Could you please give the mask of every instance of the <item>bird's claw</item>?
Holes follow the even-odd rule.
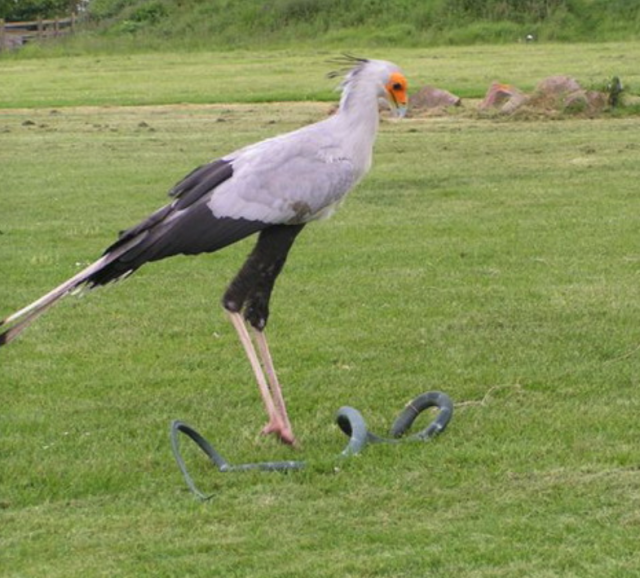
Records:
[[[275,434],[282,443],[295,447],[299,447],[291,429],[279,421],[275,420],[271,420],[261,431],[261,435]]]

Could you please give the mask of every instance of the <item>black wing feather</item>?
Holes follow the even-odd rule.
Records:
[[[216,188],[217,186],[231,177],[233,173],[232,165],[228,162],[223,160],[217,160],[200,167],[196,169],[171,189],[168,195],[177,199],[174,203],[175,210],[182,210],[197,201],[200,197]]]
[[[215,217],[207,203],[214,189],[233,175],[232,165],[226,161],[218,160],[197,168],[171,189],[169,194],[176,200],[161,208],[137,225],[122,232],[117,241],[105,251],[105,256],[126,243],[138,240],[135,244],[115,260],[90,276],[87,281],[90,286],[103,285],[133,272],[146,263],[179,254],[191,255],[216,251],[271,225],[260,221],[239,218]]]

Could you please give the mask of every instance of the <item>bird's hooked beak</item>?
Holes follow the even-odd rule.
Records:
[[[408,84],[406,79],[402,73],[398,72],[394,72],[390,76],[388,83],[385,86],[386,90],[387,100],[392,110],[398,118],[403,118],[407,112],[408,99],[407,90]]]

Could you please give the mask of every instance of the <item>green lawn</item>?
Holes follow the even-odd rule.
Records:
[[[91,55],[36,59],[0,59],[0,108],[11,108],[86,105],[137,105],[318,100],[335,100],[334,83],[326,78],[326,74],[337,67],[330,61],[341,55],[336,51],[319,50],[315,52],[267,51],[261,53],[236,51],[219,53],[185,52],[121,55]],[[615,75],[620,77],[628,91],[640,95],[640,74],[637,63],[640,59],[640,42],[632,43],[559,44],[516,44],[508,46],[485,46],[375,50],[355,55],[391,60],[400,64],[409,77],[411,91],[427,83],[449,89],[464,97],[482,97],[490,84],[494,81],[514,84],[524,90],[530,90],[541,80],[551,75],[564,74],[575,76],[586,88],[601,88]]]
[[[10,577],[334,577],[624,577],[640,575],[636,541],[640,522],[640,450],[637,425],[640,400],[639,118],[504,122],[456,117],[382,122],[373,171],[332,220],[308,227],[299,238],[274,294],[269,336],[302,450],[295,451],[256,435],[265,421],[260,400],[239,344],[217,303],[252,244],[248,241],[215,255],[174,259],[150,265],[122,284],[63,302],[0,354],[0,575]],[[4,317],[52,288],[99,255],[116,234],[165,202],[165,191],[195,165],[240,146],[325,117],[328,103],[257,103],[292,94],[296,100],[330,97],[325,55],[277,55],[262,68],[259,55],[239,53],[103,58],[113,72],[100,78],[69,60],[0,60],[0,316]],[[547,67],[541,55],[528,70],[512,52],[536,47],[457,49],[389,54],[422,84],[434,65],[439,86],[474,95],[495,77],[530,87],[546,75],[562,71],[587,82],[616,73],[637,78],[637,44],[563,47]],[[426,390],[446,390],[457,406],[446,434],[429,443],[370,447],[360,456],[346,461],[335,458],[347,442],[332,420],[342,404],[359,408],[374,431],[383,434],[405,402]],[[199,484],[216,497],[201,504],[189,494],[171,455],[167,429],[175,417],[195,425],[231,462],[304,458],[308,469],[294,473],[219,474],[191,447],[185,452]],[[185,90],[185,76],[171,74],[172,60],[193,58],[194,85]],[[132,70],[140,57],[146,64],[138,85]],[[223,64],[227,58],[240,68],[235,75]]]

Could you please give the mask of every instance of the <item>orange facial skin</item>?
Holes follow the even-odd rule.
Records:
[[[389,81],[386,85],[387,92],[397,107],[406,107],[408,103],[408,97],[407,93],[408,83],[404,75],[398,72],[395,72],[391,74]]]

